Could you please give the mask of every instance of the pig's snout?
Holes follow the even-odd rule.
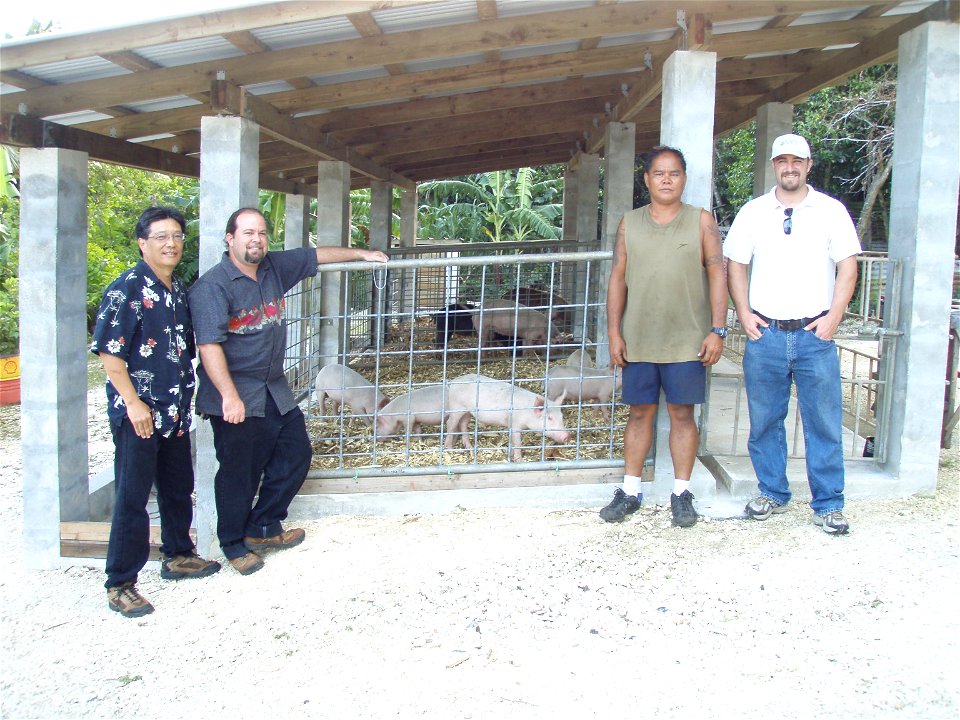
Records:
[[[552,439],[558,443],[563,444],[567,443],[572,435],[567,431],[563,430],[561,431],[552,431],[548,434]]]

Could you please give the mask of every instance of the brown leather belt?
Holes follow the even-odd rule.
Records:
[[[786,331],[794,331],[802,329],[814,321],[826,315],[828,311],[824,311],[817,315],[818,316],[797,319],[783,320],[771,319],[753,310],[754,314],[756,315],[773,327]]]

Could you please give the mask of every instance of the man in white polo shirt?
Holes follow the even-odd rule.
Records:
[[[737,215],[724,244],[724,254],[728,259],[728,286],[747,339],[743,364],[750,419],[749,452],[759,483],[759,496],[746,505],[745,514],[759,521],[786,511],[791,495],[786,474],[787,444],[784,424],[793,383],[796,387],[805,440],[807,472],[814,520],[826,533],[843,534],[850,528],[844,516],[844,475],[842,437],[842,403],[839,364],[833,337],[853,293],[857,277],[856,255],[862,251],[853,222],[841,202],[808,186],[806,180],[813,163],[806,139],[791,133],[774,140],[771,158],[777,184],[770,192],[747,203]],[[748,265],[752,264],[748,286]]]

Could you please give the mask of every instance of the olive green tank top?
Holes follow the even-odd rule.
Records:
[[[624,215],[627,263],[626,271],[627,301],[622,323],[622,332],[626,345],[626,360],[661,363],[696,361],[702,342],[710,331],[712,319],[707,278],[703,264],[700,235],[701,208],[683,204],[677,216],[667,224],[659,225],[653,221],[647,206],[632,210]]]

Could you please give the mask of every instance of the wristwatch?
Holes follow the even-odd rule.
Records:
[[[728,333],[728,329],[725,327],[712,327],[711,330],[714,333],[718,335],[722,338],[726,337]]]

